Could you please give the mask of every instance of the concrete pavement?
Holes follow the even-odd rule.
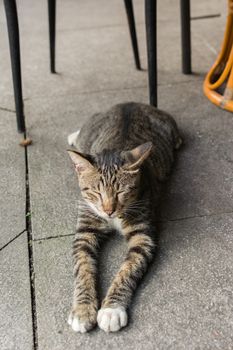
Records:
[[[117,334],[105,334],[97,328],[92,332],[82,335],[73,333],[66,322],[71,302],[73,279],[71,249],[77,214],[77,185],[72,167],[66,153],[66,136],[80,127],[87,116],[123,101],[148,102],[147,71],[136,72],[134,66],[123,1],[89,0],[58,2],[57,15],[57,75],[49,74],[47,20],[47,4],[29,0],[18,1],[22,52],[22,65],[27,131],[34,143],[27,150],[30,203],[32,210],[26,220],[25,152],[18,145],[19,137],[16,131],[10,64],[5,20],[2,1],[0,3],[0,27],[1,31],[0,52],[0,123],[1,143],[0,184],[1,196],[0,275],[1,295],[0,318],[0,350],[44,350],[103,349],[214,350],[233,350],[232,258],[233,190],[233,115],[217,108],[204,97],[202,91],[203,77],[213,62],[220,47],[224,29],[226,6],[225,1],[213,0],[209,3],[198,0],[192,3],[192,16],[221,13],[221,17],[192,21],[193,75],[185,76],[180,73],[180,40],[179,1],[164,0],[158,3],[158,35],[159,107],[171,113],[176,119],[184,135],[185,144],[179,153],[173,173],[161,202],[161,212],[159,216],[160,246],[156,259],[137,292],[132,305],[129,326]],[[116,236],[106,244],[101,257],[101,295],[105,291],[124,256],[126,247],[123,240]],[[146,58],[143,1],[134,0],[142,65],[146,70]]]

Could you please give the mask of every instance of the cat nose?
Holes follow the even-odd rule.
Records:
[[[105,209],[105,213],[109,216],[111,216],[113,214],[114,210],[112,209]]]

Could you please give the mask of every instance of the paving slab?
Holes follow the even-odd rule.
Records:
[[[80,29],[107,26],[112,26],[121,25],[126,23],[126,16],[123,1],[113,0],[109,2],[105,0],[99,0],[98,3],[93,0],[79,0],[78,2],[74,0],[68,0],[64,2],[57,0],[57,30],[60,31]],[[43,6],[35,0],[24,0],[17,3],[21,30],[23,33],[29,29],[31,33],[35,33],[42,32],[47,33],[48,28],[47,13],[47,7],[45,2]],[[193,16],[200,16],[208,14],[217,14],[215,13],[225,14],[226,10],[226,2],[223,0],[213,0],[210,2],[196,1],[191,4],[191,12]],[[158,12],[158,22],[166,20],[175,20],[179,21],[180,17],[180,4],[179,0],[165,0],[157,2]],[[136,21],[138,23],[144,22],[144,0],[134,0],[133,2]],[[0,23],[5,24],[5,15],[3,5],[3,0],[0,3]]]
[[[184,145],[177,154],[177,162],[173,173],[165,187],[165,192],[162,197],[161,216],[162,220],[169,220],[192,216],[207,215],[224,212],[232,212],[233,204],[232,196],[233,186],[233,178],[232,174],[233,166],[231,149],[233,141],[231,130],[233,122],[232,114],[224,111],[211,104],[202,93],[200,85],[199,89],[197,84],[190,83],[189,87],[179,86],[176,96],[170,96],[170,107],[166,108],[169,112],[175,116],[184,138]]]
[[[0,206],[1,210],[0,223],[1,230],[0,239],[0,248],[25,229],[25,200],[26,196],[25,191],[25,162],[24,149],[19,146],[20,137],[17,133],[16,128],[16,118],[14,113],[3,110],[0,107],[0,137],[1,141],[0,146]]]
[[[185,144],[177,156],[178,160],[171,178],[165,186],[166,190],[162,197],[161,214],[160,220],[170,220],[186,217],[233,211],[232,193],[233,189],[233,164],[231,150],[233,141],[232,134],[233,120],[232,115],[219,109],[213,105],[203,96],[201,82],[194,82],[172,86],[162,86],[159,90],[159,100],[160,106],[172,114],[176,119],[184,135]],[[147,102],[147,89],[132,89],[123,91],[111,91],[99,93],[67,96],[63,99],[51,98],[36,99],[26,104],[26,109],[28,117],[29,131],[34,143],[29,150],[29,166],[31,194],[33,234],[34,238],[38,238],[69,234],[73,232],[77,214],[77,181],[68,157],[66,153],[67,143],[67,135],[81,126],[85,118],[99,111],[105,110],[114,104],[127,101]]]
[[[64,16],[67,22],[69,17],[67,11],[76,11],[84,22],[92,21],[92,17],[87,16],[87,10],[91,9],[97,13],[92,16],[101,20],[102,26],[95,24],[91,26],[65,29],[65,23],[61,25],[63,29],[58,32],[56,49],[57,55],[57,67],[58,75],[51,75],[49,71],[49,61],[46,3],[42,6],[38,3],[34,2],[26,7],[27,1],[19,5],[21,36],[21,45],[23,89],[25,99],[37,96],[48,96],[61,95],[80,92],[89,92],[112,88],[121,89],[147,85],[147,71],[138,72],[135,68],[126,18],[124,11],[123,1],[115,1],[113,6],[106,0],[101,0],[105,15],[101,16],[100,4],[93,1],[80,3],[80,15],[78,9],[79,3],[71,1],[58,7],[62,13],[59,17],[63,17],[63,6],[65,6]],[[158,25],[158,61],[159,83],[163,84],[187,81],[190,77],[181,74],[180,24],[178,0],[175,6],[168,0],[167,5],[161,8]],[[203,21],[192,21],[192,28],[193,69],[197,73],[205,74],[214,61],[222,40],[225,20],[225,16]],[[0,44],[1,55],[0,60],[0,73],[1,77],[0,94],[0,105],[5,96],[13,93],[6,25],[2,22],[0,28],[3,35]],[[137,26],[140,51],[143,69],[147,66],[144,20],[139,22]],[[124,18],[119,25],[114,24],[108,25],[110,17]],[[141,15],[145,12],[141,7],[143,2],[137,2],[138,11]],[[45,18],[45,24],[41,23],[41,18]],[[69,16],[75,20],[75,16]],[[38,26],[44,30],[38,30]]]
[[[0,252],[0,285],[1,292],[0,315],[0,346],[1,350],[31,350],[33,347],[32,322],[31,315],[31,308],[30,285],[28,259],[27,233],[25,232]]]
[[[34,243],[36,267],[36,288],[38,335],[39,349],[48,350],[64,350],[69,343],[69,349],[155,349],[197,349],[204,350],[231,349],[233,329],[232,318],[232,266],[233,262],[231,252],[233,248],[232,229],[233,215],[226,215],[198,218],[163,224],[160,228],[160,247],[156,259],[140,287],[133,302],[130,313],[130,325],[118,334],[106,334],[97,328],[90,333],[81,335],[73,332],[66,323],[71,301],[73,282],[72,278],[71,245],[72,237],[44,240]],[[102,291],[106,289],[117,270],[123,258],[126,247],[124,241],[117,236],[105,245],[101,258],[99,280],[102,287]]]

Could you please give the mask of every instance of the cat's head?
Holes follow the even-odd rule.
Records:
[[[121,215],[127,208],[137,197],[139,188],[140,168],[144,161],[149,155],[152,148],[152,142],[147,142],[131,150],[121,152],[106,150],[95,156],[85,154],[72,150],[67,150],[73,162],[77,174],[82,197],[97,214],[104,218],[113,218]]]

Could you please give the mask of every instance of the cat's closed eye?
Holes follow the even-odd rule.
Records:
[[[93,193],[99,196],[101,196],[101,192],[100,191],[92,190]]]
[[[139,187],[135,186],[129,186],[128,189],[131,190],[135,190]]]
[[[116,192],[118,196],[120,194],[121,194],[125,192],[125,190],[120,190]]]
[[[128,193],[137,189],[137,187],[135,186],[129,186],[124,189],[117,191],[117,194]]]
[[[87,193],[86,196],[88,199],[93,201],[98,200],[98,196],[94,195],[96,194],[91,193]]]

